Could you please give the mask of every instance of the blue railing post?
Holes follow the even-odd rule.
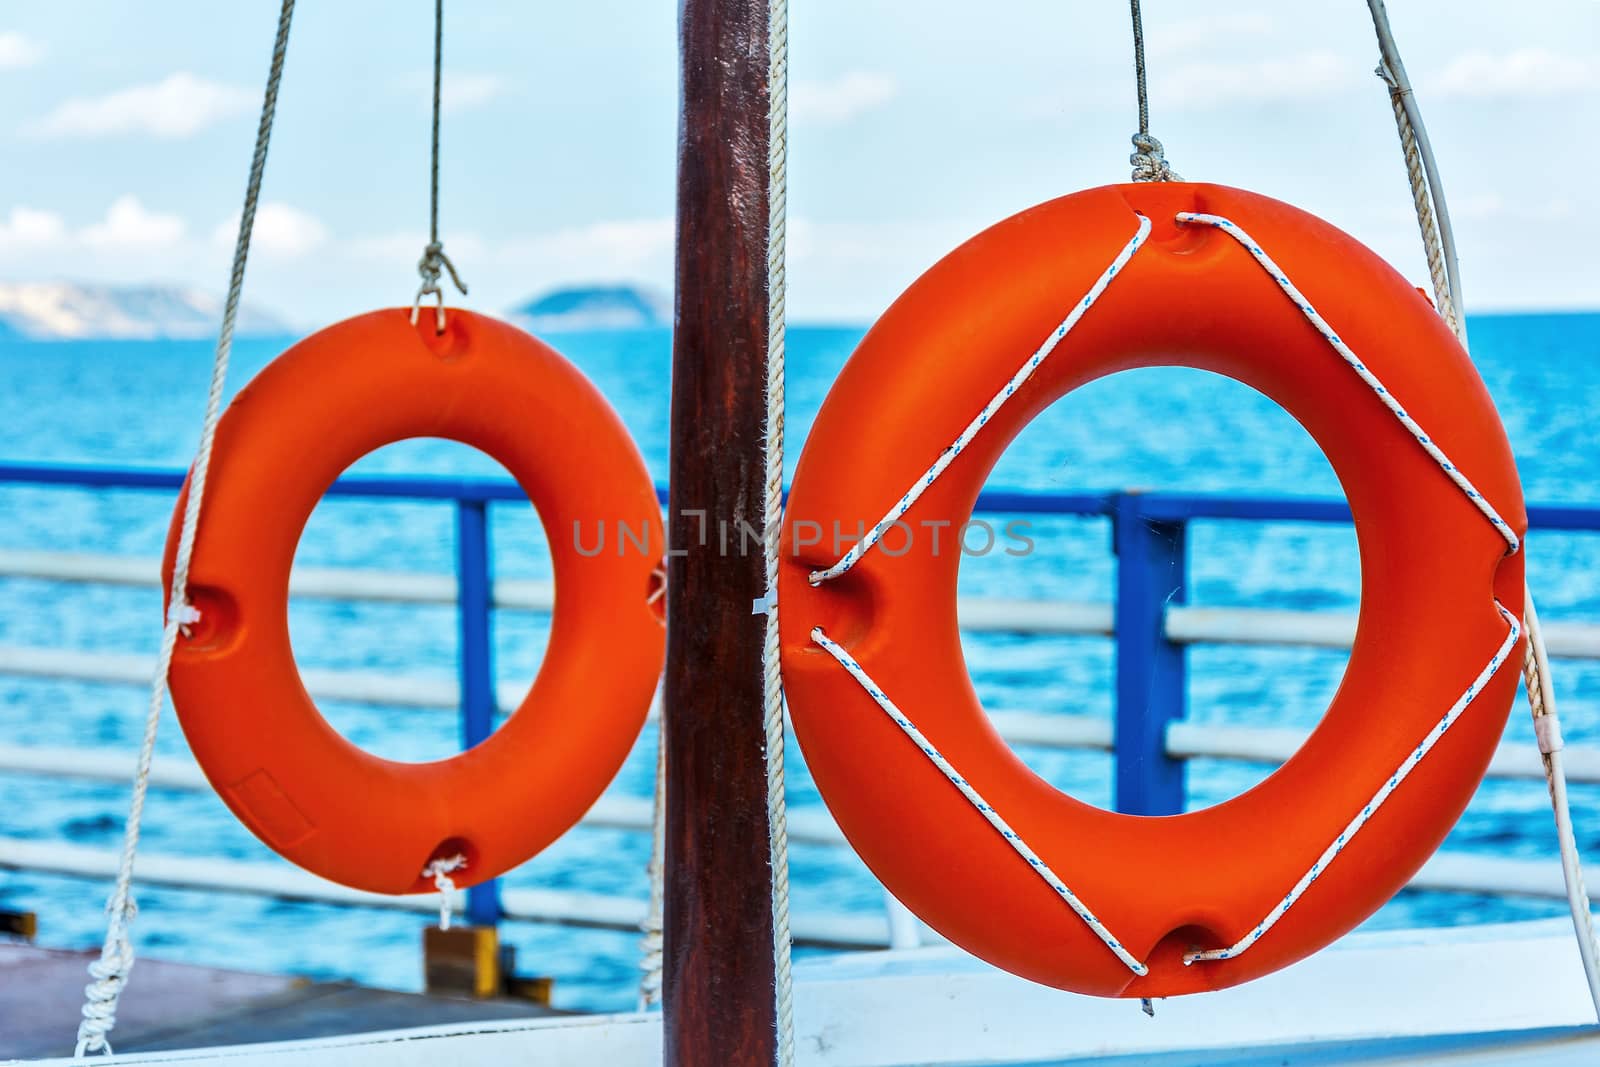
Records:
[[[1182,718],[1186,707],[1185,650],[1167,639],[1164,628],[1166,606],[1184,601],[1186,578],[1185,525],[1183,521],[1158,520],[1146,513],[1142,493],[1117,493],[1112,511],[1114,546],[1118,558],[1115,607],[1115,807],[1120,812],[1145,815],[1177,814],[1185,809],[1184,763],[1166,754],[1165,733],[1168,722]]]
[[[462,745],[465,750],[487,739],[494,730],[495,700],[492,663],[490,563],[486,500],[458,498],[456,504],[456,562],[458,589],[460,699],[462,718]],[[498,879],[468,889],[466,912],[469,923],[495,926],[501,916]]]

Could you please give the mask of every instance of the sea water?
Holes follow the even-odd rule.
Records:
[[[1166,369],[1129,372],[1087,385],[1047,411],[1006,451],[988,486],[1053,491],[1130,488],[1337,496],[1340,487],[1314,443],[1286,413],[1244,386],[1203,372]],[[0,460],[182,468],[194,450],[211,354],[206,342],[0,342]],[[138,949],[168,959],[418,988],[420,916],[149,887],[139,890]],[[1600,315],[1477,316],[1470,323],[1474,355],[1505,422],[1531,503],[1600,503]],[[1352,611],[1360,601],[1356,541],[1349,525],[1209,521],[1190,529],[1190,601],[1204,605]],[[452,680],[457,646],[452,607],[297,601],[290,612],[295,653],[303,666]],[[1346,662],[1344,651],[1233,646],[1191,648],[1189,718],[1201,722],[1310,727],[1326,707]],[[0,548],[159,556],[172,502],[169,494],[0,485]],[[1110,716],[1111,642],[1096,638],[965,635],[967,663],[986,708]],[[0,647],[60,648],[121,654],[154,652],[161,618],[157,591],[0,579]],[[318,507],[297,556],[306,565],[449,573],[454,521],[449,504],[340,499]],[[1106,519],[1033,517],[1031,554],[972,556],[961,565],[963,594],[1110,601],[1114,574]],[[131,687],[0,677],[0,742],[122,751],[131,758],[142,729],[144,697]],[[550,339],[594,380],[626,421],[658,483],[667,476],[670,338],[663,330],[571,334]],[[634,1002],[639,935],[513,923],[503,929],[526,971],[555,976],[559,1007],[622,1009]],[[0,836],[112,849],[121,841],[127,786],[0,774]],[[644,897],[647,834],[580,828],[507,878],[508,885]],[[1445,846],[1456,851],[1555,860],[1555,841],[1542,782],[1486,783]],[[156,790],[149,797],[142,848],[153,854],[273,860],[211,794]],[[1527,541],[1529,575],[1545,620],[1600,621],[1600,534],[1536,532]],[[38,911],[44,944],[85,947],[99,943],[106,882],[0,871],[0,906]],[[384,756],[412,760],[445,757],[458,745],[458,724],[449,713],[330,704],[323,711],[347,737]],[[792,850],[795,914],[882,914],[882,890],[848,848],[799,845]],[[861,330],[797,326],[789,333],[789,463],[791,472],[813,417]],[[1370,920],[1380,926],[1492,921],[1560,913],[1561,902],[1408,891]],[[504,503],[490,512],[496,576],[548,578],[549,554],[531,507]],[[359,462],[362,472],[501,475],[488,458],[444,441],[408,441]],[[549,620],[533,613],[497,612],[494,667],[502,683],[526,685],[538,668]],[[1020,749],[1021,757],[1053,782],[1095,805],[1111,804],[1110,759],[1103,754]],[[1600,664],[1558,662],[1555,679],[1569,739],[1600,741]],[[1212,804],[1256,783],[1270,768],[1198,759],[1189,766],[1190,806]],[[656,734],[649,727],[612,789],[618,795],[650,795]],[[1573,787],[1574,816],[1587,857],[1600,862],[1600,787]],[[287,342],[252,338],[237,345],[232,385],[243,383]],[[790,804],[803,810],[821,804],[798,755],[790,759]],[[184,740],[169,710],[158,742],[162,755],[183,756]],[[1507,736],[1530,742],[1526,711],[1517,706]]]

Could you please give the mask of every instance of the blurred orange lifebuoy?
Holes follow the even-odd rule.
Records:
[[[218,428],[190,576],[190,598],[200,617],[176,649],[169,682],[188,743],[212,783],[234,813],[269,846],[314,874],[382,894],[433,891],[425,866],[460,854],[467,862],[451,878],[460,886],[484,881],[531,857],[575,823],[615,775],[642,727],[663,662],[664,628],[650,592],[664,543],[659,507],[642,459],[618,417],[584,376],[550,347],[505,323],[456,309],[438,334],[430,317],[413,327],[407,309],[391,309],[340,322],[296,344],[264,369],[232,402]],[[327,487],[354,461],[379,447],[412,437],[444,437],[476,447],[504,464],[533,501],[549,538],[557,595],[544,663],[526,698],[497,732],[467,752],[435,763],[401,763],[369,755],[342,737],[320,714],[301,681],[291,649],[286,608],[290,570],[303,527]],[[579,552],[577,523],[647,523],[647,551]],[[168,587],[183,503],[180,499],[167,545]]]

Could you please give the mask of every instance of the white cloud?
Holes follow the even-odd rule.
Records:
[[[0,218],[0,250],[38,249],[60,245],[67,237],[65,224],[60,216],[50,212],[16,206],[11,209],[8,217]]]
[[[100,96],[68,100],[29,126],[29,132],[45,137],[92,137],[109,135],[148,134],[163,139],[187,138],[224,119],[253,110],[258,104],[256,93],[205,79],[179,71],[154,84],[129,87]]]
[[[172,245],[182,238],[186,229],[184,221],[178,216],[148,211],[134,195],[126,194],[112,203],[104,220],[84,228],[80,235],[83,243],[91,248],[111,250],[127,250],[155,248]]]
[[[503,95],[508,87],[505,80],[497,75],[481,73],[453,73],[445,71],[441,89],[442,110],[446,113],[457,113],[480,107]]]
[[[1157,81],[1152,93],[1163,105],[1201,109],[1234,104],[1302,100],[1330,95],[1356,84],[1358,71],[1346,60],[1330,52],[1311,52],[1284,58],[1242,63],[1198,62],[1178,66]]]
[[[1203,17],[1160,22],[1151,26],[1146,34],[1146,52],[1149,59],[1163,59],[1198,51],[1213,51],[1220,47],[1239,40],[1255,42],[1272,34],[1276,27],[1274,19],[1262,13],[1209,13]]]
[[[252,234],[252,248],[276,256],[290,258],[302,255],[322,245],[328,237],[327,229],[315,216],[284,203],[267,202],[259,205]],[[214,228],[212,236],[213,243],[231,249],[236,241],[239,218],[237,213]]]
[[[11,69],[19,69],[32,66],[42,58],[43,50],[36,42],[16,31],[2,31],[0,35],[0,70]]]
[[[828,81],[803,81],[795,83],[790,89],[789,102],[791,116],[795,121],[829,125],[847,122],[888,102],[898,94],[899,88],[894,78],[887,74],[856,71]]]
[[[1577,205],[1570,199],[1563,197],[1548,199],[1509,199],[1497,193],[1473,194],[1451,204],[1452,215],[1466,220],[1486,222],[1500,222],[1520,224],[1557,223],[1575,218],[1578,213]]]
[[[1435,78],[1426,83],[1426,87],[1442,95],[1478,99],[1524,99],[1548,97],[1600,88],[1600,68],[1592,61],[1539,48],[1523,48],[1499,56],[1484,52],[1470,52],[1458,56]]]
[[[610,220],[556,231],[509,243],[501,254],[514,260],[533,258],[561,265],[567,273],[577,276],[602,276],[643,271],[672,254],[675,224],[672,218],[635,220]]]

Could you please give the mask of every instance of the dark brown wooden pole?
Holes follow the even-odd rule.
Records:
[[[681,0],[681,83],[669,517],[668,637],[665,682],[667,773],[664,999],[666,1067],[768,1067],[776,1057],[770,875],[764,751],[762,656],[766,617],[752,613],[752,603],[765,594],[762,530],[768,323],[768,8],[766,0]]]

